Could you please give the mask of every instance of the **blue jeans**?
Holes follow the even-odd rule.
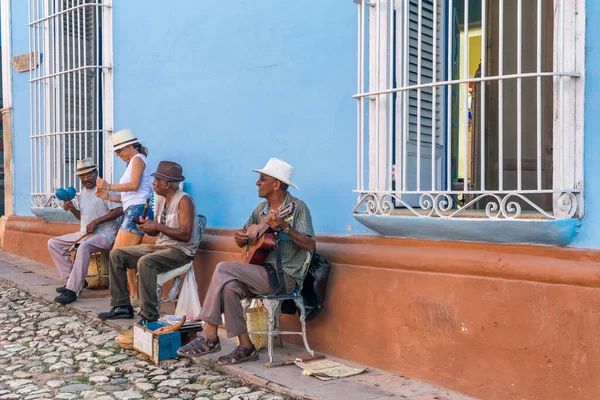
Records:
[[[143,233],[132,220],[133,217],[139,218],[143,215],[144,204],[129,206],[124,212],[124,216],[123,221],[120,227],[121,230],[133,233],[142,236],[144,235],[144,231]],[[152,208],[149,207],[147,213],[147,218],[153,221],[154,217]]]

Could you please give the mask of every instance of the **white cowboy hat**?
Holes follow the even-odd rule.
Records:
[[[132,144],[139,143],[139,140],[135,136],[132,130],[128,129],[123,130],[119,131],[112,135],[111,139],[113,147],[113,151],[119,150],[127,146]]]
[[[277,158],[270,158],[263,169],[253,169],[252,171],[270,176],[298,190],[298,187],[291,181],[293,174],[293,167],[286,162]]]
[[[92,158],[86,158],[81,160],[77,160],[77,168],[75,172],[75,175],[79,176],[87,173],[97,169],[97,165],[93,162]]]

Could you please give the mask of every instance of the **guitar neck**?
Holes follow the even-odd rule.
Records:
[[[284,208],[278,211],[277,216],[275,216],[279,219],[283,219],[288,217],[292,212],[294,208],[294,204],[290,203]],[[265,234],[270,227],[265,223],[265,220],[263,220],[260,225],[258,229],[256,234],[256,238],[258,238]]]

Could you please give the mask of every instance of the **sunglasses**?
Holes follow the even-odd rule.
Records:
[[[166,210],[163,210],[160,217],[160,223],[164,225],[166,224],[166,217],[167,213]]]
[[[81,180],[85,179],[89,179],[93,178],[96,173],[96,171],[92,171],[87,173],[86,173],[79,176]]]
[[[259,178],[259,181],[262,182],[276,181],[277,179],[264,175],[261,174]]]

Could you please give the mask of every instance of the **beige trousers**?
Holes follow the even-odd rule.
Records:
[[[241,303],[242,299],[250,297],[254,295],[271,293],[267,272],[262,266],[250,264],[242,264],[235,262],[221,262],[217,266],[210,283],[208,291],[201,309],[200,318],[207,323],[218,326],[222,324],[222,313],[225,317],[227,336],[232,337],[247,333],[247,328]],[[286,273],[285,276],[286,292],[289,293],[293,291],[296,285],[295,279]]]
[[[98,234],[91,235],[81,240],[73,263],[70,257],[62,254],[83,235],[82,231],[73,233],[53,238],[48,241],[48,248],[51,256],[62,278],[67,280],[66,288],[77,293],[83,288],[83,282],[87,276],[89,262],[91,254],[112,248],[112,243],[102,235]]]

